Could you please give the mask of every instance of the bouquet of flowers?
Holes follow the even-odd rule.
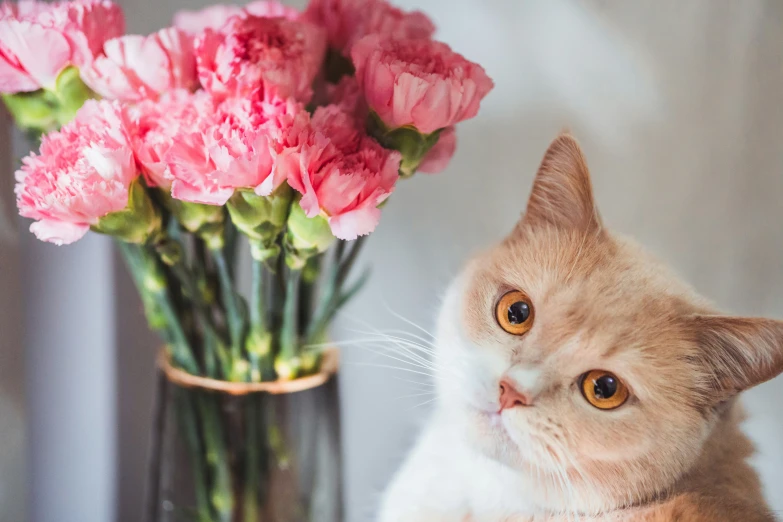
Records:
[[[0,5],[0,93],[19,127],[40,140],[40,151],[26,156],[15,176],[19,214],[34,221],[29,228],[39,239],[61,245],[75,242],[91,230],[115,238],[137,286],[150,327],[160,332],[165,340],[164,366],[176,374],[229,385],[232,392],[265,390],[264,383],[294,382],[323,372],[328,327],[338,309],[360,289],[364,275],[351,282],[351,270],[366,236],[377,227],[382,209],[399,179],[444,170],[456,148],[455,124],[474,116],[493,84],[482,68],[433,39],[434,24],[422,12],[404,12],[380,0],[313,0],[303,13],[274,2],[257,1],[243,7],[219,5],[176,15],[172,26],[147,36],[125,35],[122,10],[107,0],[80,0],[52,3],[30,0]],[[270,467],[282,462],[274,418],[244,412],[241,429],[257,435],[236,449],[229,442],[232,423],[218,403],[206,396],[186,395],[177,404],[179,424],[193,456],[195,516],[198,520],[256,520],[269,496],[259,492]],[[249,244],[253,282],[248,290],[236,287],[236,265],[242,243]],[[271,457],[258,456],[266,448]]]

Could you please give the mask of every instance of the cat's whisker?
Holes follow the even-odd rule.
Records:
[[[432,362],[406,349],[398,343],[392,340],[376,338],[368,338],[356,340],[336,343],[328,343],[329,346],[347,347],[348,346],[359,346],[373,353],[391,358],[407,364],[428,369],[434,369]],[[402,350],[390,350],[381,343],[385,341],[390,342]],[[387,351],[373,350],[372,347],[377,347],[385,349]],[[394,353],[400,357],[395,357],[388,352]],[[307,345],[307,347],[314,347],[319,345]]]
[[[430,337],[432,339],[436,338],[432,333],[421,326],[406,318],[400,314],[396,312],[384,301],[384,305],[390,313],[399,319],[419,330]]]
[[[369,363],[353,362],[349,362],[345,364],[353,366],[359,366],[381,368],[404,371],[416,374],[423,375],[431,377],[433,374],[414,370],[407,368],[388,365],[375,364]]]
[[[422,345],[403,337],[392,335],[388,333],[379,331],[377,333],[354,330],[354,333],[365,335],[374,335],[379,338],[387,340],[391,340],[402,343],[411,348],[425,353],[431,356],[434,352],[434,348]]]
[[[417,397],[428,396],[434,395],[436,393],[433,391],[428,391],[426,392],[419,393],[413,394],[408,394],[395,397],[396,400],[400,400],[400,399]]]
[[[407,410],[405,411],[411,411],[414,409],[421,407],[425,405],[433,402],[438,399],[435,397],[431,399],[413,406]]]

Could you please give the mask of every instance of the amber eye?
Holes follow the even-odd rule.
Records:
[[[628,389],[621,380],[611,373],[603,370],[591,370],[583,375],[581,381],[581,386],[582,394],[589,403],[597,408],[605,410],[609,410],[617,408],[625,403],[629,395]]]
[[[533,307],[527,295],[521,291],[515,290],[506,293],[499,299],[495,310],[497,322],[505,331],[514,335],[521,335],[529,331],[532,326],[534,317]]]

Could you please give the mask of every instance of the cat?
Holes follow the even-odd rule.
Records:
[[[606,231],[596,208],[590,177],[582,151],[574,138],[563,133],[549,146],[535,179],[525,214],[509,236],[498,245],[470,261],[446,293],[437,324],[434,359],[437,399],[434,411],[418,441],[382,497],[379,522],[670,522],[764,522],[776,520],[764,502],[758,477],[746,461],[753,449],[738,427],[743,417],[737,394],[783,372],[783,322],[760,318],[742,318],[722,315],[635,244]]]

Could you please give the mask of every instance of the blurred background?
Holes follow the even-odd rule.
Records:
[[[430,331],[442,292],[467,256],[507,234],[522,212],[536,168],[549,141],[563,128],[570,128],[585,147],[604,220],[615,230],[632,235],[669,263],[701,292],[728,312],[783,317],[783,2],[772,0],[611,1],[603,0],[395,0],[401,8],[425,10],[439,26],[438,38],[485,67],[496,84],[477,118],[459,126],[457,155],[445,173],[400,184],[361,260],[373,267],[374,278],[339,319],[334,338],[346,341],[393,329],[422,333],[396,314]],[[0,131],[0,522],[132,522],[140,521],[154,385],[154,358],[159,341],[147,331],[132,284],[108,240],[94,235],[66,249],[36,242],[14,216],[12,169],[24,149],[20,139],[12,144],[9,119],[3,114]],[[345,490],[348,522],[372,521],[378,497],[413,440],[430,406],[406,373],[376,366],[389,363],[369,349],[351,345],[345,347],[341,377]],[[744,427],[759,448],[755,461],[773,508],[783,513],[783,377],[748,392],[743,398],[750,415]],[[147,33],[169,23],[175,10],[206,5],[206,0],[122,0],[130,32]]]

